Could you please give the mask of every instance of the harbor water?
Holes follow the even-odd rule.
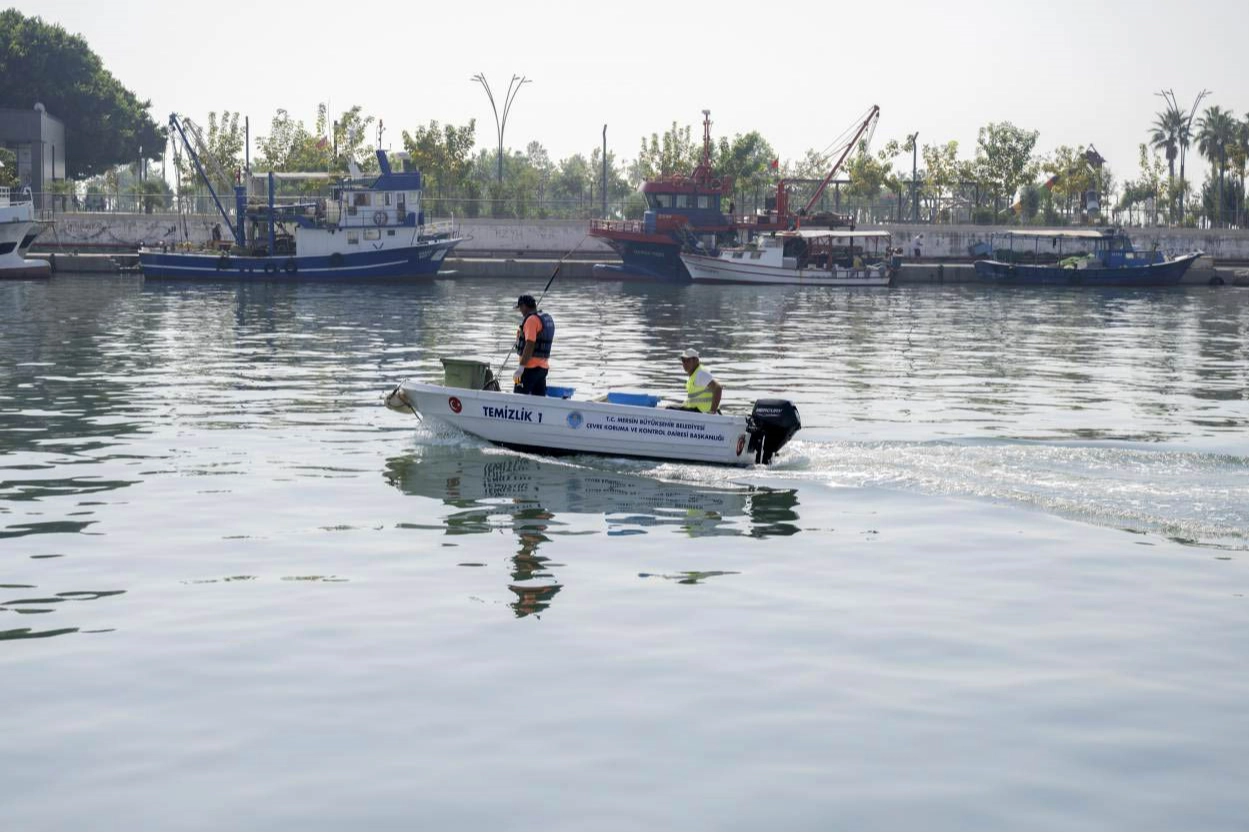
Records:
[[[359,286],[154,282],[129,276],[0,283],[0,750],[6,763],[0,797],[5,829],[1245,829],[1249,808],[1249,290],[1008,291],[971,286],[867,290],[686,286],[556,281],[543,305],[558,322],[550,381],[587,397],[610,390],[681,394],[680,350],[695,346],[726,389],[725,408],[746,411],[756,397],[784,396],[799,405],[804,428],[770,467],[743,470],[587,457],[551,459],[511,453],[384,408],[380,397],[400,379],[442,380],[441,355],[503,361],[516,330],[515,296],[542,286],[507,278]]]

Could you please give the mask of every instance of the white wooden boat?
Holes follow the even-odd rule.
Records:
[[[682,260],[694,281],[710,282],[849,287],[887,287],[896,271],[890,232],[880,230],[856,231],[845,229],[798,229],[761,236],[745,246],[721,249],[717,254],[682,253]]]

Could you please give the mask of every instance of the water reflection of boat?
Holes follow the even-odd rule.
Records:
[[[548,461],[501,451],[460,447],[424,446],[413,453],[388,460],[384,474],[388,482],[405,493],[442,501],[453,510],[443,518],[446,535],[487,533],[509,528],[517,535],[518,550],[512,559],[510,589],[518,598],[512,605],[518,617],[542,611],[564,586],[555,580],[548,558],[538,552],[569,520],[560,515],[604,516],[608,535],[635,534],[663,530],[690,537],[725,536],[788,536],[797,533],[797,492],[749,486],[715,487],[676,482]]]

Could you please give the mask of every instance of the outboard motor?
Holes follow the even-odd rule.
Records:
[[[760,399],[755,402],[752,412],[747,421],[748,430],[750,437],[748,449],[755,454],[755,463],[768,464],[774,454],[782,448],[802,426],[797,408],[789,400],[775,399]]]

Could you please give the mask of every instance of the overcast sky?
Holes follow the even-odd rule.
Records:
[[[356,103],[386,123],[383,145],[401,147],[401,131],[432,120],[462,124],[477,118],[479,147],[495,146],[495,122],[484,92],[469,77],[484,71],[500,99],[513,72],[534,79],[519,93],[507,125],[505,144],[514,149],[539,140],[555,159],[596,147],[606,122],[609,148],[620,158],[636,157],[640,138],[676,122],[698,126],[703,108],[712,110],[713,136],[759,130],[784,158],[799,159],[807,148],[823,148],[872,103],[883,108],[875,146],[918,130],[921,144],[958,139],[961,157],[973,156],[978,127],[1005,120],[1040,132],[1037,151],[1044,154],[1061,144],[1094,144],[1121,181],[1137,174],[1137,149],[1162,102],[1153,93],[1170,87],[1186,107],[1203,87],[1214,92],[1207,100],[1246,116],[1249,104],[1249,1],[1211,0],[1190,4],[1152,0],[1025,2],[697,3],[432,2],[368,4],[314,0],[184,4],[151,0],[15,0],[18,9],[82,35],[121,83],[152,102],[152,114],[162,124],[172,110],[202,121],[210,110],[237,110],[251,119],[253,136],[265,133],[275,110],[283,107],[312,127],[318,102],[328,102],[335,113]]]

